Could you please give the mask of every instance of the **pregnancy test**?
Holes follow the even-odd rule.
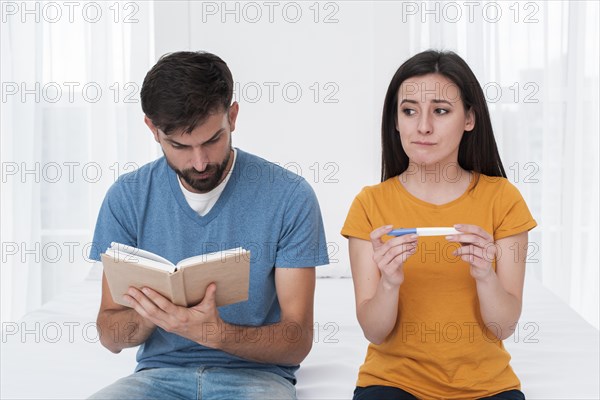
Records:
[[[459,234],[463,233],[451,227],[425,227],[423,228],[399,228],[391,231],[386,235],[395,236],[401,236],[411,234],[416,234],[419,236],[441,236]]]

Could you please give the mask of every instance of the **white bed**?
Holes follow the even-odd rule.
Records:
[[[78,286],[18,322],[4,324],[1,345],[1,399],[79,399],[84,398],[120,377],[131,373],[135,364],[135,349],[128,349],[115,356],[98,343],[94,322],[100,298],[100,282],[97,271]],[[527,399],[599,399],[599,332],[535,280],[527,277],[523,313],[516,335],[506,340],[505,345],[512,355],[512,366],[520,377]],[[317,283],[315,314],[315,341],[312,351],[299,370],[297,390],[299,399],[351,399],[358,368],[365,354],[366,342],[355,320],[352,285],[351,279],[319,279]]]

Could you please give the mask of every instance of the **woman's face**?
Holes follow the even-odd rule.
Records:
[[[398,104],[396,128],[399,132],[402,145],[411,162],[430,168],[443,168],[449,164],[457,164],[459,145],[464,132],[474,129],[475,119],[472,109],[465,111],[459,87],[450,80],[439,74],[428,74],[409,78],[402,83],[398,92]]]

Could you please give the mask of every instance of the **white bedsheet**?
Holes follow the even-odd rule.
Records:
[[[94,324],[100,296],[100,282],[95,279],[88,279],[58,299],[29,314],[21,321],[4,324],[1,347],[1,362],[0,399],[81,399],[119,378],[132,372],[135,365],[135,349],[128,349],[117,355],[111,353],[99,344]],[[600,399],[599,368],[599,332],[535,280],[527,277],[523,312],[516,335],[506,340],[505,345],[512,355],[512,365],[522,382],[527,399]],[[318,279],[315,303],[315,336],[313,349],[299,370],[297,390],[299,399],[348,399],[352,396],[358,369],[363,360],[367,345],[355,319],[352,284],[351,279]]]

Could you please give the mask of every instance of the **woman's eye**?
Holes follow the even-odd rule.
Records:
[[[415,114],[415,110],[411,109],[404,109],[403,108],[402,113],[408,116],[413,115]]]
[[[436,113],[442,115],[447,114],[448,112],[448,110],[439,108],[435,110]]]

